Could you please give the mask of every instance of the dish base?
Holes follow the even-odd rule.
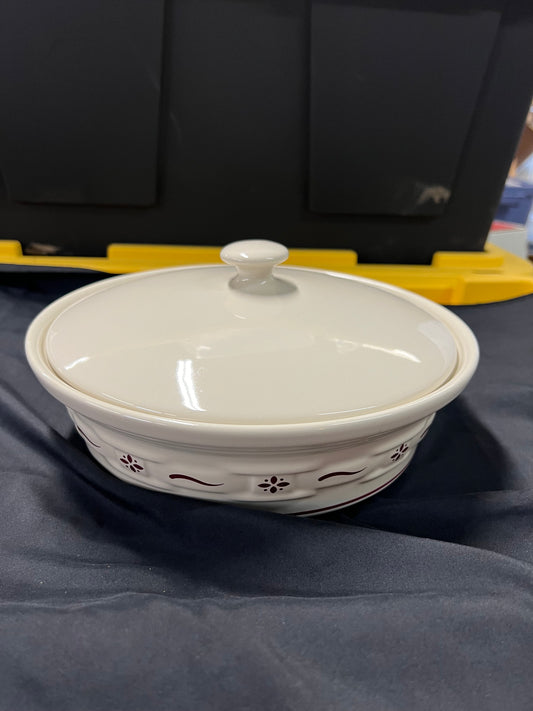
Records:
[[[77,430],[95,459],[113,475],[130,484],[156,491],[275,512],[311,516],[322,514],[352,505],[378,493],[396,480],[405,471],[433,419],[433,415],[390,433],[363,440],[345,442],[333,448],[319,448],[258,451],[253,450],[194,448],[181,446],[177,443],[163,442],[139,438],[123,432],[104,427],[80,414],[69,410]]]

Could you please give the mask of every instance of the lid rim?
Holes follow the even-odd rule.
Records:
[[[292,446],[340,442],[367,438],[416,421],[433,414],[450,402],[462,391],[471,378],[477,366],[479,352],[475,340],[469,344],[467,353],[454,374],[447,382],[428,394],[402,405],[357,417],[317,422],[266,425],[248,424],[215,424],[207,422],[195,422],[151,416],[142,416],[137,412],[111,405],[84,394],[60,380],[35,357],[31,342],[28,347],[28,359],[36,375],[44,387],[67,407],[88,417],[102,425],[131,434],[155,440],[172,442],[177,445],[183,443],[200,449],[204,446],[231,448],[243,446],[253,448],[259,443],[271,449],[289,440]]]
[[[262,419],[266,419],[268,424],[314,423],[346,420],[363,417],[367,414],[401,406],[430,392],[448,380],[457,364],[457,346],[450,331],[442,321],[441,314],[428,307],[431,302],[389,285],[349,274],[303,267],[281,267],[288,277],[292,277],[298,285],[307,284],[307,291],[298,308],[309,309],[309,304],[316,302],[316,297],[309,301],[309,283],[313,294],[329,293],[329,282],[319,281],[316,290],[314,275],[334,278],[333,297],[316,321],[318,325],[317,333],[326,337],[320,344],[318,351],[313,350],[311,364],[307,369],[310,382],[321,383],[320,389],[299,403],[297,399],[300,393],[307,394],[311,389],[300,378],[293,389],[291,380],[284,378],[281,389],[272,389],[277,393],[273,398],[270,393],[264,402],[255,399],[254,384],[259,382],[264,389],[264,379],[248,383],[248,390],[244,389],[246,406],[233,406],[226,411],[226,403],[232,399],[219,384],[224,380],[219,376],[226,373],[227,364],[219,365],[214,361],[216,368],[207,388],[200,384],[207,400],[191,408],[199,413],[190,418],[185,401],[176,400],[174,390],[170,399],[165,395],[169,381],[172,389],[176,387],[176,363],[185,363],[192,368],[196,368],[195,356],[182,355],[180,351],[173,352],[157,350],[155,358],[169,357],[163,378],[140,378],[138,373],[153,372],[153,355],[145,356],[145,337],[147,344],[160,343],[158,339],[168,328],[165,317],[159,319],[156,340],[150,340],[151,331],[146,320],[129,347],[137,354],[134,367],[124,369],[127,377],[115,388],[114,373],[119,373],[127,356],[115,356],[109,361],[109,355],[118,344],[124,345],[121,340],[117,341],[109,317],[103,327],[104,333],[111,333],[111,342],[108,335],[101,340],[100,335],[102,326],[97,325],[89,330],[85,327],[79,332],[75,318],[94,325],[94,316],[98,319],[103,299],[107,299],[107,293],[115,291],[118,295],[111,304],[118,304],[121,311],[114,311],[115,321],[118,313],[122,315],[121,323],[130,323],[134,310],[129,307],[128,297],[135,299],[138,293],[137,284],[152,276],[158,277],[153,283],[146,283],[145,290],[139,292],[156,300],[146,302],[155,306],[155,312],[162,313],[160,305],[168,303],[168,286],[170,282],[173,295],[173,281],[167,279],[162,281],[158,279],[165,274],[178,275],[195,270],[209,273],[209,284],[214,278],[217,289],[227,283],[222,274],[233,275],[233,268],[221,265],[194,265],[126,275],[90,285],[68,295],[59,301],[47,325],[44,350],[49,366],[56,376],[75,390],[104,404],[118,407],[141,416],[154,416],[177,422],[208,423],[218,426],[227,425],[263,426]],[[298,372],[312,351],[286,351],[286,336],[300,331],[285,330],[280,336],[276,329],[273,336],[269,329],[277,322],[267,322],[267,332],[270,338],[263,353],[263,340],[255,355],[250,351],[251,359],[246,355],[246,371],[250,362],[251,368],[257,368],[257,353],[261,367],[265,365],[265,353],[270,351],[270,343],[280,344],[276,347],[278,361],[273,370],[268,369],[269,373],[286,373],[285,353],[291,354],[293,372]],[[375,327],[376,320],[363,317],[359,325],[353,324],[350,309],[344,307],[352,293],[349,283],[372,289],[367,303],[375,303],[374,314],[387,317]],[[233,339],[231,347],[224,355],[228,360],[231,372],[235,371],[234,358],[241,356],[241,344],[236,349]],[[331,381],[322,379],[322,368],[332,368],[334,374],[338,363],[343,369],[343,376],[335,378]],[[441,327],[444,339],[439,335],[436,341],[422,329],[427,323],[435,329]],[[329,315],[341,303],[341,308],[336,311],[342,316],[332,331]],[[302,331],[306,338],[315,325],[315,316],[311,315]],[[423,367],[413,369],[413,364],[406,362],[405,357],[412,359],[414,355],[419,357]],[[337,356],[336,348],[345,347],[345,343],[356,352]],[[394,324],[404,316],[408,327],[404,331],[395,329]],[[365,288],[353,291],[355,298],[364,298],[367,294]],[[82,365],[81,377],[79,367],[69,373],[72,364],[89,360]],[[199,324],[204,322],[206,312],[204,299],[204,310],[198,312]],[[242,353],[248,353],[249,330],[242,332],[247,342]],[[89,304],[89,310],[81,311],[82,319],[76,308]],[[186,320],[183,332],[187,336],[191,324]],[[120,290],[122,284],[128,282],[132,284],[125,292]],[[344,383],[352,383],[349,393],[345,395]],[[150,394],[146,398],[146,382],[151,383]],[[307,275],[305,280],[298,282],[298,273]],[[292,324],[295,317],[293,310],[287,323]],[[365,381],[366,373],[372,373],[371,381]],[[103,354],[105,358],[103,368],[99,360]],[[59,337],[60,349],[53,348]],[[340,280],[348,286],[336,287]],[[61,348],[61,342],[68,344],[67,350]],[[389,358],[399,353],[404,355],[400,358]],[[253,299],[249,302],[255,307],[258,302]],[[83,340],[87,332],[92,340]],[[93,296],[100,298],[95,302],[90,302]],[[184,322],[178,321],[173,323],[179,327]],[[195,375],[193,388],[198,388]],[[186,286],[191,283],[190,278],[184,282]],[[213,324],[209,314],[207,323]],[[202,278],[193,277],[193,283]],[[305,350],[310,346],[304,340]],[[373,367],[377,357],[378,368]],[[92,365],[96,358],[96,371]],[[257,316],[254,310],[251,321]],[[272,382],[278,384],[277,376]],[[209,339],[200,343],[210,343]],[[73,350],[70,343],[76,344]],[[302,345],[297,342],[296,349]],[[135,325],[129,332],[135,331]],[[354,380],[353,373],[359,380]],[[404,381],[403,375],[409,376]],[[84,370],[88,364],[89,370]]]
[[[120,422],[120,429],[128,430],[128,423],[139,431],[139,436],[143,436],[142,430],[147,428],[155,438],[172,431],[185,441],[198,442],[205,436],[223,441],[227,438],[266,440],[272,438],[277,440],[298,437],[330,442],[333,437],[353,437],[357,432],[348,433],[352,427],[362,436],[398,419],[400,414],[405,418],[422,417],[435,411],[454,398],[463,388],[470,379],[477,365],[479,354],[477,342],[471,330],[460,318],[442,306],[420,296],[393,286],[356,276],[326,272],[336,276],[370,284],[396,294],[416,304],[445,324],[453,336],[457,351],[455,368],[445,382],[424,396],[410,400],[405,404],[397,405],[367,414],[317,421],[271,424],[212,423],[204,421],[190,421],[180,418],[167,418],[109,404],[102,400],[85,394],[57,377],[50,365],[43,345],[48,328],[57,314],[68,304],[78,300],[81,292],[85,293],[105,283],[99,282],[62,297],[45,308],[32,322],[26,336],[26,353],[31,367],[44,386],[69,408],[85,411],[94,420],[101,421],[102,417],[114,427]],[[123,275],[113,279],[118,280],[128,279],[135,275]],[[318,269],[299,268],[308,271],[324,272]],[[156,271],[176,271],[176,266],[168,269]],[[194,266],[177,269],[193,269],[198,268]]]

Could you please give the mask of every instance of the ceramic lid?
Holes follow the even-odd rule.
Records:
[[[277,267],[289,254],[282,245],[262,240],[250,240],[229,245],[220,254],[228,266],[220,265],[179,268],[134,274],[105,281],[59,314],[46,332],[46,353],[51,366],[62,379],[81,392],[127,408],[192,422],[267,424],[321,421],[362,415],[407,402],[429,392],[447,380],[454,369],[457,357],[455,341],[448,328],[424,307],[424,300],[386,285],[341,274],[302,268]]]

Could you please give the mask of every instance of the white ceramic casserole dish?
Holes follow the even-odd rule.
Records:
[[[42,385],[65,406],[94,458],[113,474],[130,483],[150,489],[281,512],[314,515],[355,503],[385,488],[404,471],[437,412],[463,391],[478,363],[478,343],[469,328],[450,311],[415,294],[378,282],[314,269],[277,267],[289,254],[283,246],[261,239],[230,244],[221,252],[226,265],[173,268],[110,278],[72,292],[44,309],[31,324],[26,337],[26,354],[31,367]]]

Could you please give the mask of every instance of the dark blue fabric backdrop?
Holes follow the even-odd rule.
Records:
[[[533,296],[498,304],[453,309],[476,331],[482,354],[478,372],[464,394],[440,413],[406,473],[393,485],[367,502],[321,518],[305,519],[255,512],[146,491],[116,480],[90,457],[63,408],[38,385],[24,359],[23,338],[30,320],[52,299],[102,276],[89,273],[2,268],[0,275],[0,572],[0,710],[142,711],[175,709],[258,710],[488,710],[532,711],[533,691]]]

